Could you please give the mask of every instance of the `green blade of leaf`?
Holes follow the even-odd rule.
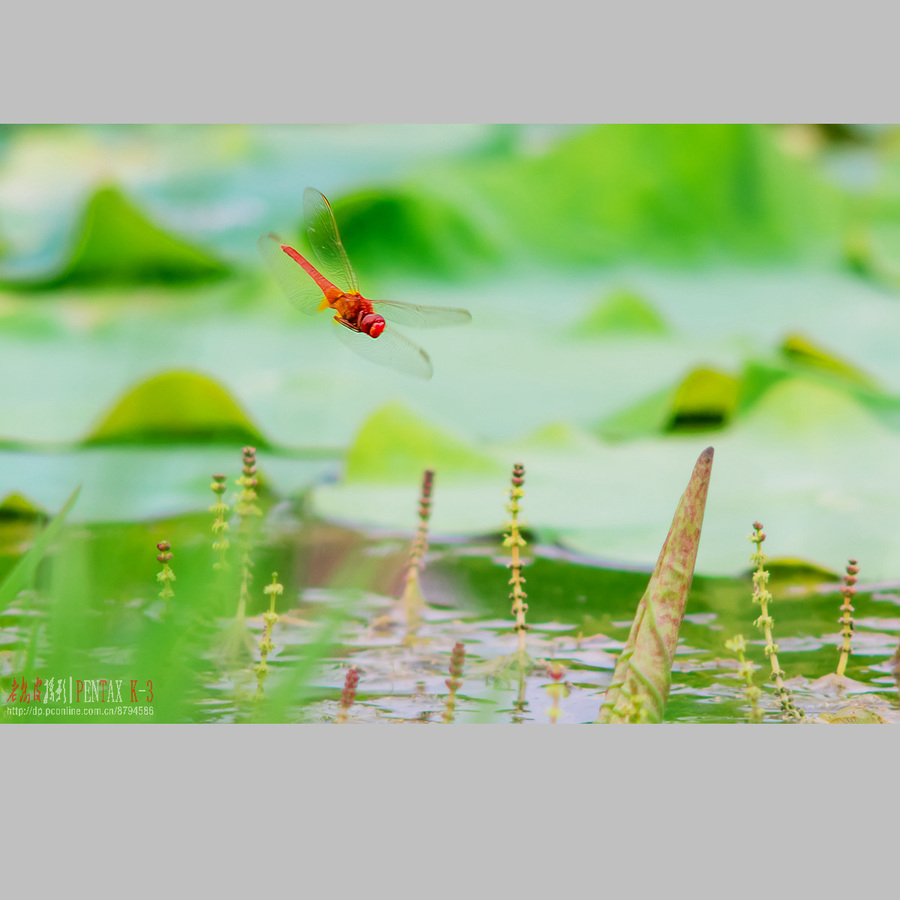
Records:
[[[39,563],[56,537],[76,501],[81,489],[80,485],[72,494],[58,514],[52,519],[35,541],[32,547],[25,553],[0,586],[0,610],[5,610],[20,591],[32,586],[37,567]]]

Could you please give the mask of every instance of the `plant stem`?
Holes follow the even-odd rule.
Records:
[[[776,685],[776,692],[782,712],[782,719],[786,721],[799,721],[803,716],[803,712],[795,707],[792,692],[785,685],[783,679],[784,673],[781,669],[777,657],[778,645],[774,642],[772,628],[774,620],[768,613],[768,604],[775,599],[767,589],[769,574],[764,568],[766,557],[761,550],[761,545],[766,538],[761,522],[753,523],[754,532],[749,538],[756,546],[756,551],[750,558],[757,566],[753,576],[753,602],[760,604],[761,614],[754,624],[763,630],[766,642],[765,652],[771,663],[772,675]]]
[[[446,724],[454,722],[454,714],[456,699],[456,692],[462,683],[461,679],[465,657],[465,649],[463,643],[457,642],[454,647],[449,668],[451,677],[444,681],[449,690],[443,719]]]
[[[421,593],[419,578],[427,548],[428,528],[431,508],[434,472],[429,469],[424,471],[419,506],[419,525],[410,552],[403,593],[403,603],[407,625],[407,640],[413,640],[421,624],[424,599]]]
[[[243,458],[242,475],[237,479],[237,483],[242,489],[234,509],[240,517],[239,534],[241,550],[241,568],[242,572],[238,608],[236,616],[237,620],[243,620],[250,595],[250,585],[252,581],[252,569],[254,564],[251,555],[253,536],[251,532],[251,517],[262,516],[261,511],[256,503],[257,495],[256,488],[258,484],[256,462],[256,449],[248,446],[242,449]]]
[[[225,520],[225,514],[230,510],[223,500],[223,495],[226,490],[226,475],[213,475],[213,480],[210,486],[212,491],[216,494],[217,502],[213,506],[209,507],[209,511],[215,513],[215,518],[212,529],[215,538],[212,547],[217,556],[212,568],[222,570],[228,567],[226,553],[231,543],[225,535],[229,528],[229,524]]]
[[[725,642],[725,647],[735,653],[740,664],[739,675],[745,683],[745,694],[750,706],[748,717],[751,723],[761,722],[763,713],[758,704],[761,690],[753,684],[753,677],[754,665],[745,658],[746,643],[742,633]]]
[[[268,675],[267,656],[274,648],[274,644],[271,639],[273,625],[278,621],[279,617],[275,611],[275,598],[283,593],[283,587],[278,581],[277,571],[272,573],[272,582],[264,588],[264,593],[270,595],[270,608],[263,616],[264,624],[264,631],[259,643],[260,655],[260,663],[256,666],[257,682],[257,700],[261,700],[263,693],[263,685]]]
[[[524,466],[517,464],[513,467],[512,482],[510,490],[510,502],[506,507],[511,519],[507,524],[509,532],[504,539],[504,546],[511,548],[511,561],[508,565],[512,573],[509,583],[513,587],[510,596],[512,600],[512,613],[516,619],[515,629],[518,636],[518,653],[523,662],[526,656],[526,634],[529,627],[525,620],[528,604],[524,602],[527,596],[522,586],[526,580],[522,574],[522,563],[519,548],[527,545],[520,532],[520,527],[526,523],[519,519],[520,508],[519,501],[524,496]]]
[[[342,692],[341,703],[341,708],[334,724],[342,724],[346,722],[348,713],[350,708],[354,703],[359,677],[359,672],[354,666],[348,670],[345,680],[345,685]]]
[[[854,610],[851,602],[855,595],[859,567],[856,559],[850,559],[846,568],[846,573],[842,589],[843,603],[840,609],[843,615],[839,620],[842,624],[842,630],[843,642],[840,648],[841,654],[836,675],[843,678],[851,651],[851,640],[854,628],[854,621],[851,614]]]

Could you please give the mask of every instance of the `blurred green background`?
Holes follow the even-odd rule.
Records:
[[[900,577],[900,352],[900,129],[884,126],[190,126],[2,127],[0,141],[0,503],[7,513],[26,501],[52,512],[82,483],[72,522],[147,521],[207,509],[210,473],[236,470],[242,443],[256,444],[267,485],[285,498],[304,492],[311,512],[354,527],[411,531],[421,470],[437,468],[432,532],[436,539],[498,531],[511,463],[526,464],[526,517],[539,537],[614,565],[653,565],[694,462],[708,444],[716,449],[698,572],[730,575],[747,568],[750,523],[764,521],[770,555],[796,558],[836,571],[855,555],[867,580]],[[301,195],[308,184],[328,195],[366,297],[469,308],[474,322],[460,329],[404,332],[430,352],[436,374],[427,384],[359,359],[334,340],[328,315],[306,318],[287,303],[257,256],[256,237],[273,229],[303,249]]]

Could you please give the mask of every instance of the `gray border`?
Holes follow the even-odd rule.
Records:
[[[0,61],[3,122],[283,123],[488,122],[556,123],[595,122],[888,121],[896,115],[877,90],[892,83],[892,29],[872,27],[862,6],[850,13],[807,4],[760,3],[744,7],[727,4],[556,4],[551,8],[465,3],[428,9],[396,2],[365,6],[289,4],[234,8],[187,2],[138,7],[94,1],[60,7],[20,4],[4,12],[4,43]]]
[[[745,884],[779,893],[802,879],[808,893],[822,880],[844,877],[858,890],[881,868],[893,830],[879,827],[895,809],[890,777],[897,757],[895,729],[757,728],[699,725],[630,729],[529,728],[375,729],[95,726],[7,726],[0,730],[7,775],[5,883],[45,887],[53,875],[71,885],[184,885],[173,862],[195,854],[203,884],[226,883],[268,893],[284,872],[296,888],[427,890],[435,880],[481,892],[486,864],[510,891],[526,876],[534,887],[615,890],[625,884],[641,894],[658,881],[670,891],[705,883],[742,894]],[[884,102],[891,28],[856,29],[820,6],[635,6],[627,11],[579,4],[551,36],[545,8],[434,7],[428,15],[377,4],[380,19],[360,24],[346,4],[325,15],[304,4],[261,11],[205,6],[203,19],[186,4],[131,8],[106,3],[53,9],[36,5],[5,11],[2,120],[9,122],[288,122],[875,121],[893,118]],[[865,11],[854,6],[853,19],[865,23]]]
[[[677,892],[724,877],[715,890],[742,895],[747,881],[782,893],[793,883],[809,888],[847,867],[854,886],[867,885],[889,855],[894,830],[877,827],[895,806],[889,786],[896,759],[897,730],[726,726],[568,727],[340,728],[309,726],[199,726],[43,726],[6,727],[0,733],[6,753],[6,878],[44,887],[48,876],[61,875],[68,884],[112,885],[129,893],[136,884],[183,885],[182,870],[192,862],[204,884],[246,885],[252,893],[268,893],[283,873],[297,888],[328,887],[335,894],[361,889],[410,892],[428,890],[415,876],[456,883],[480,894],[487,870],[498,874],[506,892],[525,877],[533,887],[585,889],[626,887],[638,894],[654,883]]]

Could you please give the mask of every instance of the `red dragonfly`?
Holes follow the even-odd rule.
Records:
[[[372,301],[361,296],[356,275],[341,241],[332,209],[324,195],[312,188],[305,188],[303,204],[308,237],[319,263],[320,272],[296,250],[270,232],[258,241],[263,257],[291,303],[303,312],[311,315],[329,308],[335,311],[334,321],[343,326],[335,333],[348,347],[367,359],[425,379],[430,379],[433,373],[431,361],[425,351],[394,329],[394,325],[429,327],[460,325],[472,320],[469,311],[457,308],[422,306],[393,301]]]

